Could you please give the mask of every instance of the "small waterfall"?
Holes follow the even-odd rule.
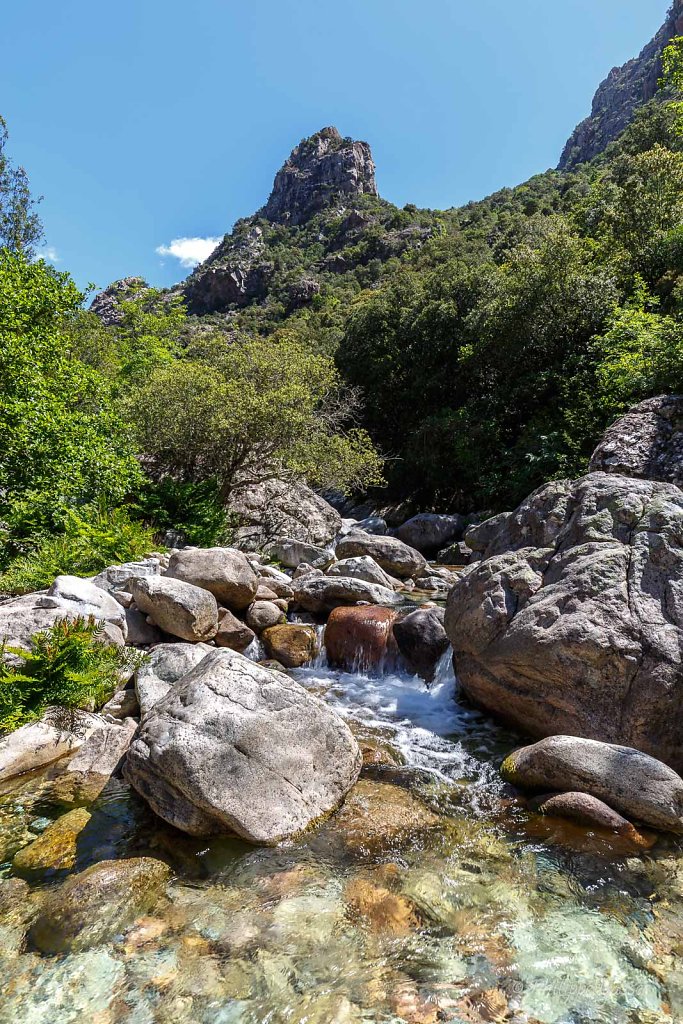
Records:
[[[247,658],[255,662],[266,660],[267,656],[264,645],[257,636],[256,636],[242,654]]]
[[[313,627],[316,631],[317,643],[317,654],[307,667],[313,669],[320,669],[324,670],[328,668],[328,662],[327,653],[324,641],[325,625],[317,625]]]

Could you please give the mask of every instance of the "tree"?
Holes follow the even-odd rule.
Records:
[[[69,276],[6,248],[0,250],[0,517],[9,528],[10,543],[6,556],[42,534],[62,528],[71,510],[98,503],[116,506],[141,479],[129,431],[114,406],[104,379],[95,371],[69,355],[65,325],[83,298]]]
[[[22,167],[15,167],[5,152],[8,136],[8,132],[5,120],[0,116],[0,246],[15,252],[22,252],[30,256],[34,254],[35,246],[43,240],[43,232],[42,225],[35,209],[36,203],[31,196],[27,174]]]
[[[381,460],[364,431],[348,426],[355,410],[355,394],[342,386],[332,361],[293,343],[259,339],[230,342],[223,337],[213,347],[202,341],[203,358],[188,358],[161,365],[131,395],[129,409],[141,446],[149,460],[149,469],[159,480],[169,476],[181,482],[215,481],[225,502],[236,489],[274,478],[305,478],[311,485],[346,490],[381,482]]]

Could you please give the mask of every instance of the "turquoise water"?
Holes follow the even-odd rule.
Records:
[[[110,942],[76,954],[47,958],[27,948],[24,931],[50,887],[60,883],[63,872],[13,896],[10,859],[59,813],[50,803],[51,772],[14,782],[0,797],[0,851],[5,879],[0,886],[0,1023],[57,1024],[87,1020],[100,1024],[345,1024],[355,1022],[507,1021],[550,1024],[651,1024],[683,1020],[683,973],[676,958],[683,952],[683,860],[676,842],[662,837],[647,853],[625,847],[622,839],[531,816],[497,776],[497,764],[518,739],[457,702],[447,658],[430,690],[417,678],[336,673],[321,665],[295,673],[301,683],[322,696],[351,722],[368,764],[346,807],[301,841],[275,849],[255,849],[236,840],[196,841],[161,825],[120,780],[108,785],[78,846],[76,871],[98,860],[146,854],[168,861],[174,876],[158,905]]]

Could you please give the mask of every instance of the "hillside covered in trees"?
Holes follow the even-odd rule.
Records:
[[[628,406],[653,394],[683,390],[683,144],[681,130],[681,43],[677,37],[662,54],[646,47],[641,77],[630,67],[628,81],[640,83],[598,155],[455,210],[399,209],[377,195],[371,149],[328,127],[300,144],[278,174],[270,200],[255,215],[238,222],[205,263],[173,290],[157,292],[137,277],[118,282],[96,298],[88,312],[70,277],[33,258],[41,232],[25,174],[11,164],[3,136],[0,288],[2,295],[0,510],[6,590],[19,586],[27,565],[46,557],[45,578],[66,567],[87,572],[102,560],[129,557],[171,528],[199,544],[225,539],[236,525],[235,495],[254,484],[276,478],[306,479],[314,488],[383,503],[408,499],[421,508],[465,513],[503,510],[548,479],[580,474],[604,427]],[[129,546],[113,552],[107,526],[113,515]],[[653,65],[661,83],[649,99]],[[662,32],[681,15],[676,3]]]

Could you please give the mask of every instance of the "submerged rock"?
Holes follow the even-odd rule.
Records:
[[[172,579],[176,579],[210,592],[215,597],[217,602],[233,611],[241,611],[247,608],[255,598],[258,586],[258,580],[256,574],[242,552],[233,548],[214,547],[205,549],[199,548],[185,548],[172,555],[165,576]]]
[[[155,624],[167,633],[191,642],[199,642],[209,640],[215,635],[218,625],[218,609],[215,597],[209,592],[192,584],[172,578],[162,577],[145,577],[131,581],[130,586],[135,602],[139,609],[149,615]]]
[[[162,819],[193,835],[233,833],[253,843],[270,845],[301,831],[336,808],[358,776],[362,760],[357,744],[345,723],[323,703],[286,676],[270,672],[230,650],[214,650],[149,711],[130,750],[123,770],[126,778]]]
[[[58,818],[33,842],[18,852],[13,859],[12,866],[15,873],[29,879],[41,877],[50,872],[67,871],[73,868],[76,863],[79,836],[89,823],[92,815],[84,808],[77,808]]]
[[[683,833],[683,779],[661,762],[635,749],[572,736],[554,736],[515,751],[502,763],[501,773],[506,781],[523,788],[542,791],[581,792],[597,798],[628,817],[659,829]]]
[[[55,892],[49,895],[29,933],[29,939],[32,945],[43,953],[53,954],[84,950],[112,939],[137,917],[151,909],[161,894],[170,876],[170,870],[166,864],[147,856],[117,861],[103,861],[66,880]]]
[[[363,856],[372,856],[391,850],[397,850],[418,840],[439,826],[440,819],[407,790],[394,785],[361,778],[326,830],[334,844],[341,842],[349,852]]]
[[[541,797],[532,802],[532,806],[543,815],[555,816],[569,819],[583,825],[602,828],[615,832],[633,840],[636,845],[650,845],[646,839],[636,830],[632,823],[601,800],[582,792],[568,792]]]
[[[359,672],[377,669],[387,661],[396,661],[397,651],[392,631],[392,627],[398,613],[395,609],[378,606],[360,606],[356,607],[339,607],[332,611],[325,628],[324,641],[329,665]]]

